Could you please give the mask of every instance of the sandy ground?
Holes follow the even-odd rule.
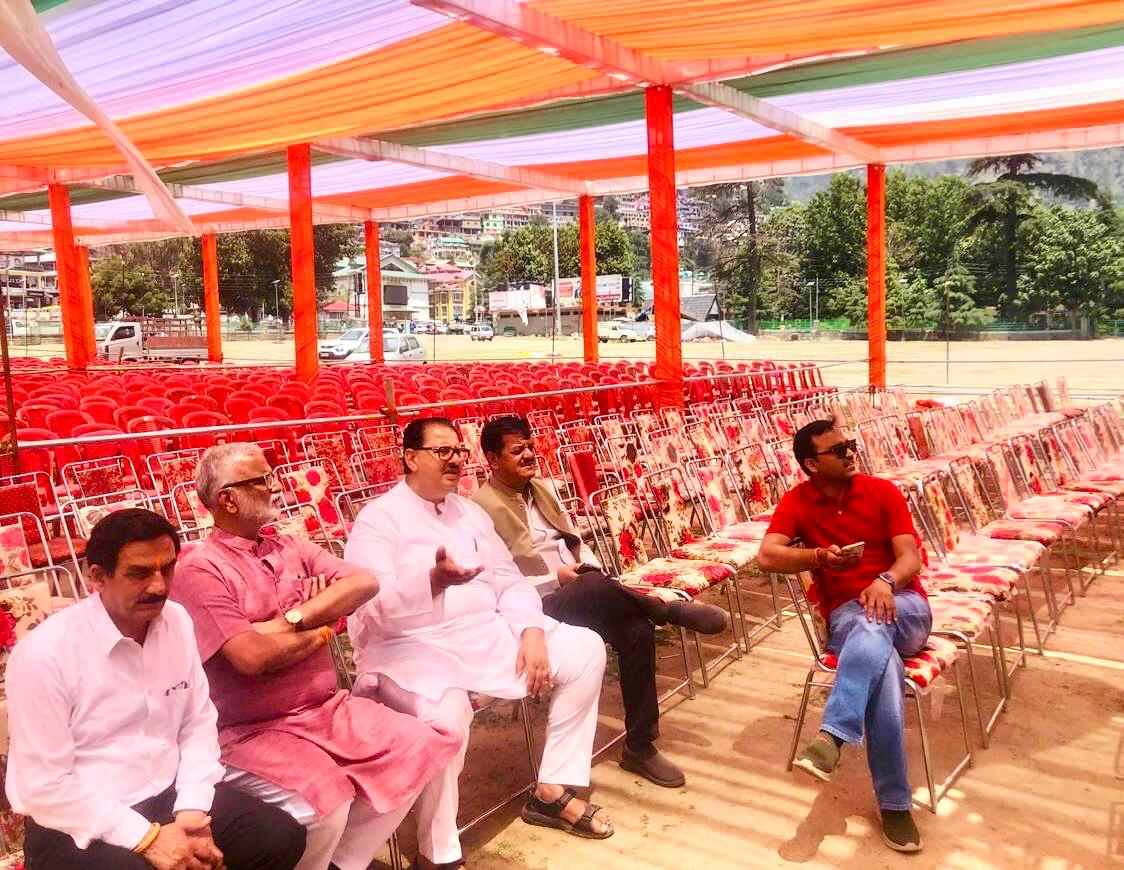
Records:
[[[983,388],[1065,376],[1074,391],[1119,391],[1124,380],[1124,339],[1103,339],[1089,342],[1059,341],[989,341],[945,343],[937,342],[891,342],[888,348],[888,383]],[[826,365],[825,379],[838,386],[858,386],[867,383],[867,348],[864,342],[821,339],[809,341],[762,340],[751,344],[689,343],[684,346],[684,360],[727,358],[737,360],[812,360]],[[579,338],[496,338],[490,343],[477,343],[463,336],[420,336],[431,360],[468,360],[581,359],[582,347]],[[292,342],[226,340],[224,347],[227,362],[267,362],[292,365],[294,354]],[[654,342],[628,344],[608,343],[599,345],[602,359],[633,358],[654,359]],[[13,355],[62,356],[62,345],[43,345],[29,348],[13,347]]]
[[[833,783],[825,785],[783,768],[809,654],[798,624],[789,620],[781,631],[765,633],[748,656],[727,666],[695,700],[674,699],[665,705],[660,746],[686,770],[688,785],[680,790],[662,789],[620,769],[617,749],[607,751],[593,770],[593,800],[610,809],[618,831],[609,841],[593,842],[526,825],[518,817],[518,801],[463,836],[469,866],[481,870],[520,868],[707,868],[832,867],[858,870],[909,865],[915,868],[1100,868],[1124,864],[1124,655],[1119,639],[1124,628],[1123,572],[1096,579],[1087,596],[1068,610],[1044,657],[1034,656],[1014,680],[1014,697],[985,751],[976,746],[975,766],[964,774],[935,815],[919,809],[915,815],[926,843],[922,854],[906,857],[888,851],[881,842],[865,756],[851,747]],[[521,731],[506,705],[477,716],[463,782],[462,822],[530,780]],[[963,746],[955,697],[949,694],[931,731],[940,778]],[[619,694],[611,674],[603,691],[598,746],[621,730]],[[907,725],[914,784],[924,783],[913,714]],[[661,645],[661,674],[675,674],[677,646]],[[761,586],[749,581],[742,584],[759,614],[768,608]],[[401,831],[405,855],[414,854],[411,819]],[[984,699],[994,697],[994,677],[980,671]],[[541,748],[543,708],[537,709],[535,733]],[[818,722],[820,701],[810,714],[807,736]]]

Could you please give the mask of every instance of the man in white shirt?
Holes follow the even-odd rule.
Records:
[[[187,612],[166,598],[180,548],[175,530],[165,519],[147,510],[133,509],[111,513],[93,528],[86,551],[93,594],[47,620],[16,645],[7,668],[10,745],[6,790],[13,809],[27,816],[24,857],[33,870],[202,870],[225,867],[231,870],[292,870],[304,851],[305,830],[286,813],[223,784],[214,709]]]
[[[349,617],[348,626],[360,675],[355,690],[466,739],[472,717],[468,690],[511,700],[553,689],[539,783],[521,814],[526,822],[556,828],[587,838],[604,839],[614,831],[602,810],[576,797],[571,787],[588,786],[600,688],[606,659],[602,640],[590,630],[561,624],[543,615],[540,598],[518,570],[487,514],[477,505],[455,493],[468,453],[448,419],[428,418],[411,422],[402,434],[405,480],[362,510],[348,539],[346,560],[377,575],[381,592]],[[464,746],[456,759],[424,788],[418,800],[420,838],[437,864],[458,867],[462,861],[456,823],[458,778],[464,762]]]
[[[512,415],[490,420],[481,431],[481,446],[493,473],[473,499],[486,510],[519,569],[540,592],[544,613],[567,624],[584,626],[596,632],[617,652],[627,734],[622,751],[621,766],[663,787],[676,788],[686,784],[683,772],[653,745],[659,733],[659,710],[653,625],[673,624],[711,635],[726,628],[726,614],[718,607],[694,601],[669,602],[628,589],[603,573],[598,560],[573,529],[551,488],[539,478],[530,427],[524,419]]]

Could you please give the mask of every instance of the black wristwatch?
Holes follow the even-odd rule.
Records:
[[[896,582],[892,575],[888,572],[883,572],[877,575],[877,579],[883,580],[885,582],[890,586],[891,591],[896,591]]]

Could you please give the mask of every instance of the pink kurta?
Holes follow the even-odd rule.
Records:
[[[358,794],[378,812],[388,812],[411,797],[450,760],[459,747],[457,739],[370,700],[354,697],[338,688],[334,664],[327,647],[285,670],[258,676],[241,675],[219,651],[228,640],[252,628],[252,623],[273,619],[301,603],[300,579],[322,573],[334,579],[357,570],[309,541],[286,535],[251,541],[216,529],[205,543],[193,549],[178,565],[171,595],[190,612],[218,718],[223,763],[253,773],[301,795],[322,817]]]

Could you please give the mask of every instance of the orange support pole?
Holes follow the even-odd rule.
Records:
[[[660,381],[659,404],[682,406],[684,402],[681,329],[681,312],[679,290],[679,266],[672,101],[672,89],[663,85],[646,88],[645,96],[648,142],[648,166],[650,201],[651,255],[656,333],[656,378]]]
[[[886,255],[885,188],[885,165],[869,164],[867,168],[867,240],[869,384],[874,387],[886,387]]]
[[[51,215],[60,297],[61,316],[66,359],[69,368],[85,368],[88,361],[84,336],[85,319],[81,305],[81,294],[78,270],[78,256],[74,240],[70,208],[69,189],[64,185],[52,182],[48,187],[48,196]]]
[[[599,355],[597,327],[598,320],[597,313],[598,303],[596,289],[597,268],[596,263],[595,213],[593,197],[588,194],[578,197],[582,300],[582,325],[584,360],[588,363],[597,363]]]
[[[364,232],[369,332],[369,353],[371,362],[380,364],[384,362],[382,334],[383,313],[382,306],[381,258],[379,225],[373,221],[364,221]]]
[[[77,263],[80,295],[83,319],[83,337],[88,361],[97,358],[97,350],[95,334],[95,320],[89,259],[89,250],[87,246],[77,246],[76,250],[78,259]]]
[[[287,160],[289,187],[290,235],[294,327],[296,351],[296,373],[299,380],[310,382],[315,379],[319,368],[318,352],[317,307],[315,280],[314,245],[311,183],[310,147],[307,143],[287,147]]]
[[[223,359],[221,329],[221,312],[219,296],[219,282],[217,248],[217,239],[215,233],[204,233],[201,238],[202,250],[203,284],[204,305],[208,355],[208,361],[212,363],[221,363]]]

